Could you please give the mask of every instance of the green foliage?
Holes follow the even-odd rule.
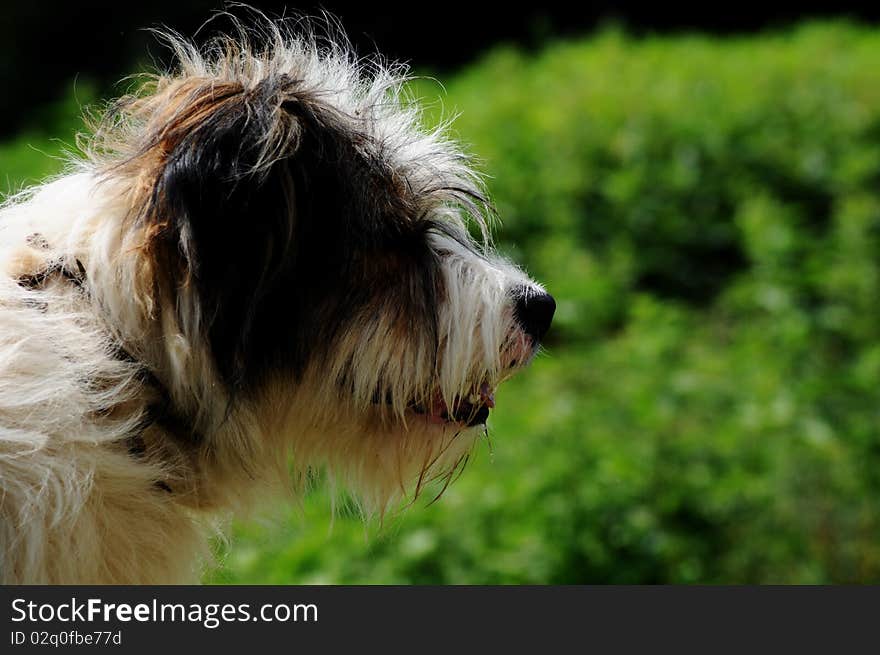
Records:
[[[68,153],[76,152],[75,139],[77,133],[84,130],[81,108],[96,99],[95,85],[86,80],[79,80],[62,99],[52,105],[37,110],[30,118],[30,128],[10,142],[0,144],[0,193],[4,196],[18,191],[28,185],[36,183],[63,170]]]
[[[468,469],[437,504],[422,502],[377,527],[344,510],[331,522],[327,491],[319,485],[298,509],[277,510],[264,522],[238,525],[212,582],[472,583],[733,582],[880,582],[880,164],[880,32],[845,24],[818,24],[779,34],[724,40],[696,37],[634,39],[613,30],[583,41],[556,44],[535,56],[500,48],[452,80],[440,105],[462,113],[455,127],[483,160],[504,225],[498,244],[548,286],[560,303],[547,354],[499,391],[488,442],[481,443]],[[419,82],[419,93],[436,97],[438,87]]]

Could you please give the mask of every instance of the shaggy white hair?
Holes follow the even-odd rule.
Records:
[[[552,298],[514,266],[494,255],[486,239],[488,211],[480,181],[444,128],[425,131],[416,105],[404,95],[405,69],[357,60],[338,39],[319,39],[305,29],[267,23],[214,40],[202,51],[176,35],[164,33],[179,61],[176,71],[153,76],[138,93],[113,103],[99,119],[68,174],[10,199],[0,211],[0,581],[7,583],[166,583],[196,580],[208,558],[207,540],[217,520],[248,509],[256,498],[291,486],[299,486],[312,469],[327,468],[341,485],[355,492],[368,512],[383,512],[402,497],[413,498],[428,479],[451,478],[484,428],[495,386],[530,361],[553,314]],[[484,234],[479,241],[469,236],[468,220]]]

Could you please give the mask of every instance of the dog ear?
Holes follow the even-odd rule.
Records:
[[[242,380],[258,305],[288,263],[296,215],[292,160],[298,149],[302,123],[285,106],[296,82],[285,76],[265,79],[250,90],[233,83],[183,83],[168,92],[152,115],[151,140],[145,152],[159,153],[146,218],[161,247],[155,249],[173,289],[190,283],[197,294],[197,316],[178,316],[181,323],[208,336],[221,375],[235,386]]]
[[[330,344],[355,311],[414,273],[420,254],[429,257],[418,223],[409,219],[420,212],[410,201],[406,186],[367,145],[370,137],[359,132],[357,119],[335,111],[288,76],[278,74],[246,89],[239,84],[189,79],[152,97],[147,144],[141,149],[146,158],[134,171],[154,170],[146,188],[150,189],[144,215],[160,274],[175,297],[184,283],[194,285],[196,302],[176,303],[179,321],[187,333],[208,338],[219,373],[231,387],[240,387],[270,368],[304,368],[316,344]]]

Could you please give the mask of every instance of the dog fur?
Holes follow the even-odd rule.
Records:
[[[444,127],[426,131],[417,104],[407,97],[404,68],[356,59],[340,37],[320,38],[307,28],[268,23],[216,38],[202,50],[176,35],[163,33],[179,61],[175,70],[150,77],[138,91],[111,104],[97,120],[65,175],[9,199],[0,211],[0,581],[7,583],[177,583],[197,580],[209,558],[208,542],[219,520],[248,511],[258,498],[302,486],[314,470],[327,470],[337,485],[356,493],[366,512],[380,512],[417,495],[427,480],[452,478],[483,431],[494,388],[532,359],[552,315],[552,300],[538,284],[493,252],[488,235],[491,214],[480,179]]]

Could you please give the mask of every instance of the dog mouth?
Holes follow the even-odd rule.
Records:
[[[495,407],[494,390],[487,382],[483,382],[476,390],[467,396],[457,395],[452,399],[451,406],[446,402],[439,390],[435,392],[431,400],[427,403],[412,402],[407,406],[407,410],[421,419],[436,425],[458,424],[468,427],[473,427],[486,424],[491,409]],[[380,403],[378,395],[374,397],[374,403]],[[385,404],[390,404],[390,398],[386,397]]]
[[[491,409],[495,407],[494,390],[485,382],[480,385],[479,389],[465,398],[461,396],[455,396],[450,407],[438,392],[428,407],[421,404],[414,404],[409,407],[413,412],[427,419],[429,423],[442,424],[458,423],[470,427],[485,425]]]

